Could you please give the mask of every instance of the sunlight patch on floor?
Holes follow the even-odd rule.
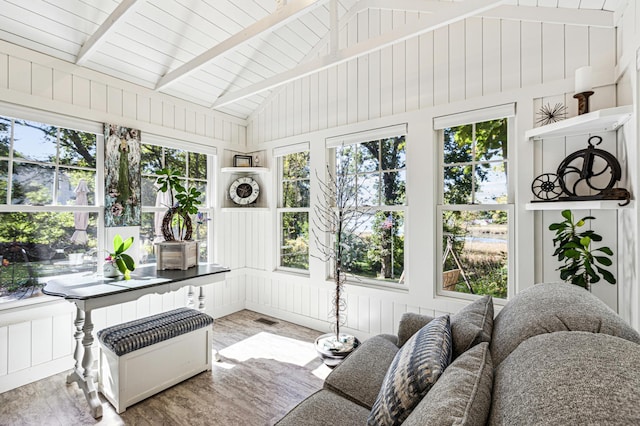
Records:
[[[250,359],[270,359],[300,366],[304,366],[318,357],[313,343],[285,337],[265,332],[261,332],[252,336],[219,351],[220,355],[226,358],[244,362]]]
[[[312,371],[312,374],[322,380],[325,380],[330,373],[333,370],[324,364],[321,364],[321,365]]]

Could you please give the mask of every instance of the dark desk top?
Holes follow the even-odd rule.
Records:
[[[105,278],[94,273],[61,279],[55,279],[49,280],[42,290],[43,294],[62,297],[69,299],[84,300],[112,295],[157,286],[164,284],[188,280],[228,272],[229,268],[213,264],[201,264],[185,270],[171,270],[157,271],[155,265],[144,265],[136,268],[131,274],[131,279],[126,280],[122,277],[114,278]]]

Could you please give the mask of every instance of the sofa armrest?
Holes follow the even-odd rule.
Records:
[[[414,334],[435,318],[427,315],[408,312],[403,314],[400,321],[398,331],[398,337],[397,346],[402,347],[407,340]]]

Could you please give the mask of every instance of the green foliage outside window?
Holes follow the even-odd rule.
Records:
[[[309,266],[309,214],[308,210],[310,203],[310,183],[309,152],[305,151],[286,155],[282,157],[282,180],[281,207],[294,210],[280,212],[281,224],[280,266],[290,268],[307,270]]]

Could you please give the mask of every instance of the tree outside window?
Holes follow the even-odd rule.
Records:
[[[508,120],[504,118],[443,129],[442,185],[443,189],[442,222],[443,271],[442,286],[443,290],[481,295],[488,294],[498,298],[507,298],[508,274],[509,219],[508,210]]]
[[[302,270],[309,270],[309,217],[310,195],[310,169],[309,162],[310,158],[309,151],[304,151],[285,155],[279,158],[281,175],[280,206],[278,214],[280,218],[280,235],[279,266],[285,268],[292,268]]]
[[[406,146],[405,135],[338,147],[335,151],[335,161],[339,173],[344,166],[356,187],[357,197],[357,208],[364,213],[361,217],[362,223],[355,232],[341,237],[347,249],[347,263],[350,273],[361,278],[391,283],[402,283],[404,268],[404,225],[406,198]]]

